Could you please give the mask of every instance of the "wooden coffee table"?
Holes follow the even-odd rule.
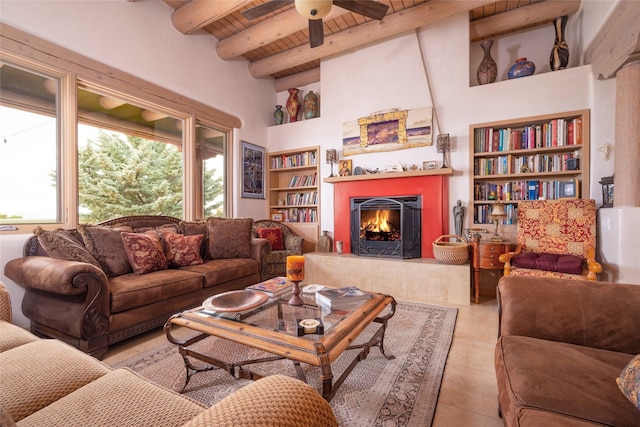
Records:
[[[182,312],[171,317],[164,326],[168,340],[179,347],[187,373],[183,391],[194,373],[216,369],[223,369],[237,378],[259,379],[261,376],[246,369],[247,365],[284,359],[292,360],[299,378],[306,381],[300,362],[321,368],[322,396],[330,402],[336,391],[360,360],[365,360],[371,348],[377,346],[385,357],[390,360],[395,356],[385,355],[384,340],[388,320],[395,314],[396,302],[392,296],[374,293],[372,297],[356,307],[342,310],[330,310],[316,304],[313,297],[304,296],[305,302],[304,306],[292,306],[287,303],[288,297],[270,299],[264,304],[248,313],[240,314],[213,314],[200,307]],[[209,336],[213,336],[259,349],[271,353],[272,357],[230,363],[197,351],[190,346]],[[345,350],[359,350],[345,371],[334,381],[331,365]],[[320,319],[325,329],[322,335],[313,333],[297,336],[299,319]],[[356,339],[371,322],[380,325],[371,338],[364,344],[352,345]],[[184,339],[171,332],[178,326],[197,332]],[[207,366],[197,367],[192,364],[189,357],[205,362]]]

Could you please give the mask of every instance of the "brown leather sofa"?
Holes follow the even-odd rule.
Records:
[[[222,292],[240,289],[260,281],[263,255],[267,247],[267,240],[251,238],[252,219],[234,219],[211,218],[201,222],[185,222],[175,218],[163,216],[129,216],[97,224],[90,235],[86,227],[75,230],[57,230],[57,246],[50,247],[51,232],[40,232],[25,243],[24,257],[9,261],[5,267],[5,276],[27,289],[22,304],[23,314],[31,320],[31,331],[39,336],[57,338],[83,351],[101,359],[111,344],[163,325],[172,314],[200,304],[208,297]],[[122,254],[121,232],[142,233],[164,232],[168,230],[182,236],[204,236],[199,248],[203,263],[165,268],[143,274],[136,274],[126,260],[130,253]],[[63,255],[49,256],[49,252],[56,251],[61,246],[60,235],[67,250]],[[238,253],[234,247],[245,241],[246,249]],[[101,244],[105,253],[94,253]],[[48,252],[42,247],[43,239],[47,245]],[[90,245],[89,254],[83,254]],[[67,248],[76,245],[71,251]]]
[[[640,411],[625,397],[615,381],[634,356],[640,353],[640,285],[546,278],[509,276],[501,279],[498,285],[499,323],[499,337],[495,351],[495,363],[499,402],[504,422],[508,426],[640,426]]]

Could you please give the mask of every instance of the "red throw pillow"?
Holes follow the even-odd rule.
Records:
[[[175,267],[188,266],[202,264],[203,260],[200,254],[201,243],[205,235],[201,234],[187,236],[171,232],[165,232],[164,235],[165,249],[165,253],[168,264]]]
[[[132,268],[136,274],[144,274],[159,270],[163,270],[167,268],[167,262],[160,239],[155,232],[141,233],[133,233],[123,232],[121,235],[123,246]]]
[[[271,244],[273,250],[283,250],[285,249],[282,237],[282,229],[275,227],[277,228],[263,228],[257,229],[258,236],[265,239],[269,240]]]

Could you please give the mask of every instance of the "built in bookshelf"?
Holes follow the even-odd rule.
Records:
[[[305,245],[307,250],[313,250],[319,234],[319,209],[320,203],[319,180],[319,146],[268,153],[269,170],[268,193],[269,217],[273,220],[283,222],[299,235],[305,238]]]
[[[504,204],[507,216],[502,222],[506,224],[515,224],[519,200],[526,200],[589,197],[589,170],[590,120],[589,109],[470,125],[471,146],[470,167],[472,174],[470,193],[472,197],[471,205],[474,224],[492,224],[490,215],[493,205],[497,202]]]

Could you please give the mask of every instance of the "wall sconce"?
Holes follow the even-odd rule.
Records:
[[[602,186],[603,199],[603,203],[602,208],[608,208],[613,207],[614,199],[614,175],[607,177],[603,177],[599,182]]]
[[[333,170],[333,165],[337,160],[337,150],[335,149],[327,149],[326,152],[326,163],[329,163],[331,166],[331,173],[329,177],[334,177]]]
[[[495,242],[498,243],[503,241],[503,240],[498,233],[498,227],[500,219],[507,217],[503,204],[499,203],[495,203],[492,208],[490,215],[491,219],[494,224],[494,233],[491,238],[491,242]]]
[[[448,168],[446,161],[446,154],[450,149],[450,141],[449,134],[440,134],[437,138],[437,143],[436,147],[438,153],[443,153],[443,163],[441,168]]]

